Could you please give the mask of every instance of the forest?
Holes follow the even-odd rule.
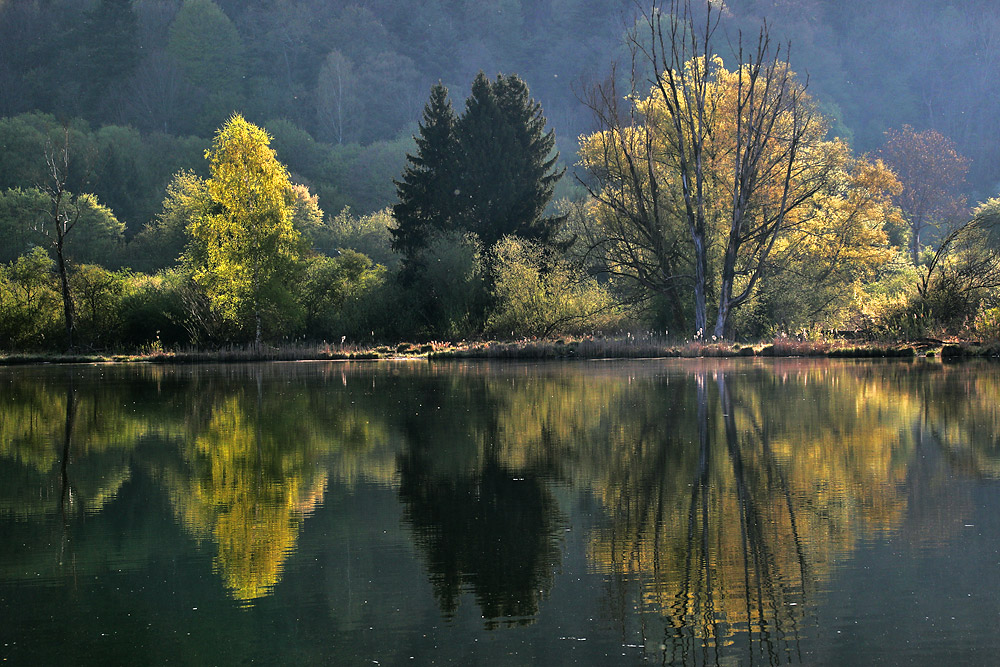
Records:
[[[989,94],[1000,67],[1000,9],[989,2],[814,0],[655,1],[607,0],[431,0],[414,4],[379,0],[0,0],[0,350],[125,349],[333,342],[357,344],[648,332],[686,339],[760,340],[784,334],[819,337],[845,332],[874,339],[1000,339],[999,144],[989,139],[1000,121],[1000,98]]]

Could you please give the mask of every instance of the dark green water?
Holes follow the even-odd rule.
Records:
[[[0,660],[10,664],[124,664],[531,665],[652,663],[687,665],[997,664],[1000,654],[1000,366],[962,364],[671,360],[545,364],[310,363],[189,367],[69,366],[0,369]]]

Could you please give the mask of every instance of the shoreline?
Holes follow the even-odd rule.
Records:
[[[465,342],[458,343],[403,343],[393,346],[360,347],[356,346],[294,345],[256,349],[252,347],[231,347],[197,350],[160,350],[131,352],[88,352],[72,353],[22,352],[0,353],[0,366],[44,364],[100,363],[202,364],[277,361],[380,361],[425,359],[429,361],[460,359],[527,360],[699,358],[760,358],[797,357],[861,359],[891,358],[896,359],[1000,359],[1000,343],[985,344],[974,341],[947,342],[934,340],[889,343],[834,341],[801,341],[785,338],[751,344],[690,342],[678,343],[630,337],[604,338],[585,337],[578,339]]]

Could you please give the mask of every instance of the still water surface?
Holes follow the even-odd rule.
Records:
[[[1000,365],[784,360],[668,360],[542,364],[308,363],[182,367],[77,366],[0,368],[0,660],[12,664],[209,664],[464,665],[658,664],[689,665],[997,664],[1000,649]]]

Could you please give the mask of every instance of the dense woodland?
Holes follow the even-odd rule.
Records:
[[[993,89],[1000,58],[1000,11],[990,2],[781,0],[735,0],[705,12],[705,3],[638,4],[623,0],[444,0],[417,2],[302,0],[0,0],[0,349],[146,347],[302,340],[368,342],[423,338],[506,337],[653,329],[678,337],[758,338],[784,333],[849,329],[880,337],[956,335],[994,338],[1000,331],[995,290],[1000,279],[995,232],[1000,145],[992,140],[1000,115]],[[671,124],[691,116],[698,94],[714,112],[711,129],[700,120],[672,135]],[[755,147],[737,121],[769,114],[774,123]],[[683,163],[701,150],[705,157],[697,191],[689,191]],[[262,187],[239,192],[239,169],[261,178]],[[755,70],[776,86],[756,89],[747,83]]]

